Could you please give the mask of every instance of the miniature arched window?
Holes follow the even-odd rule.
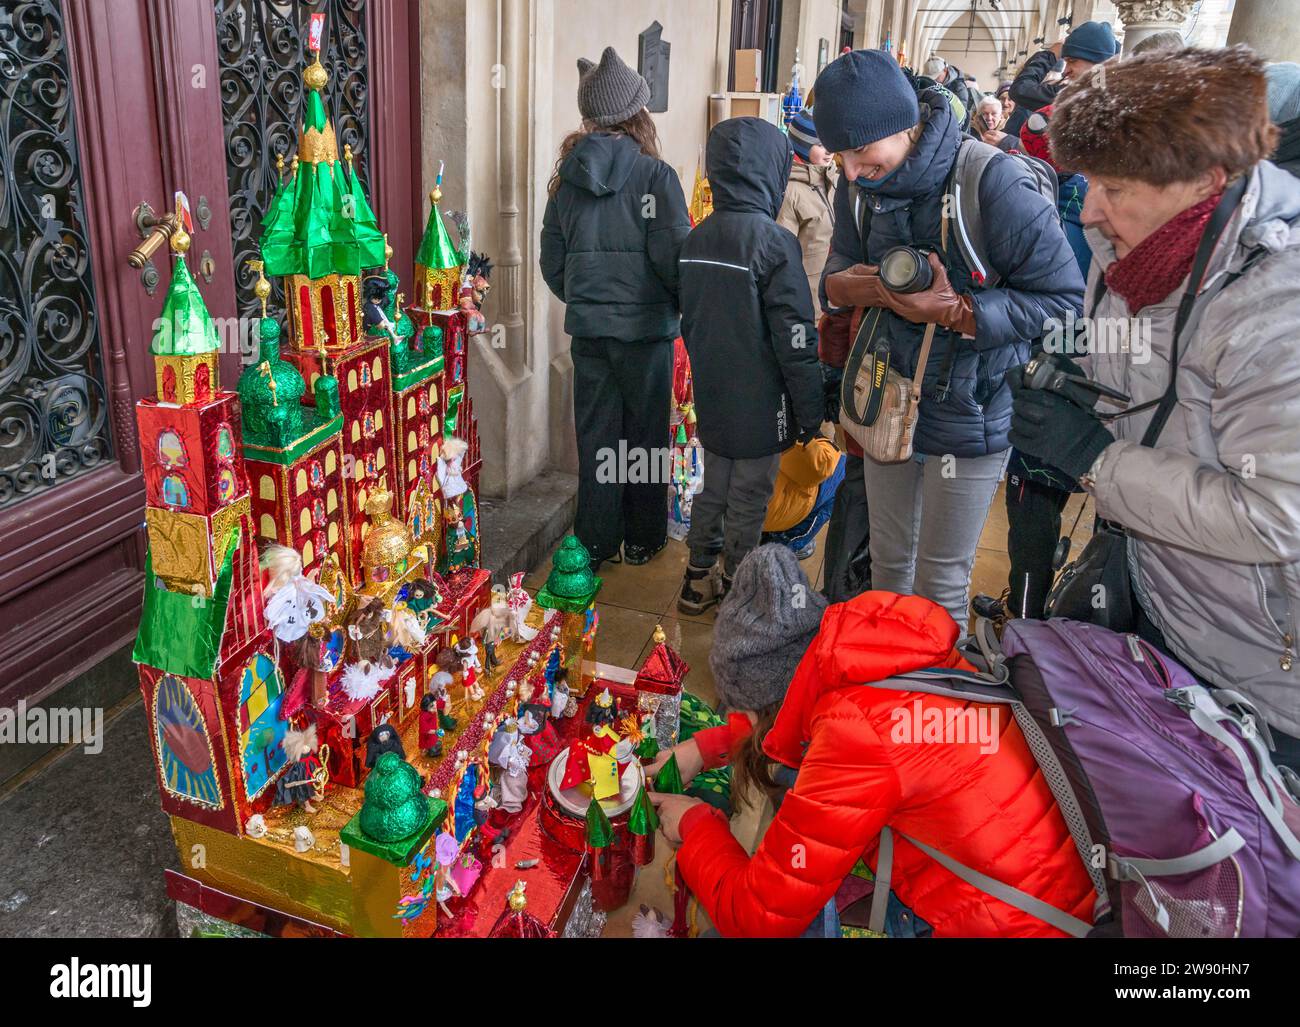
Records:
[[[407,445],[408,451],[414,451],[417,447],[416,434],[414,430],[413,430],[408,433]]]
[[[358,385],[357,375],[355,369],[349,371],[347,381],[348,393],[354,392],[357,389]]]
[[[324,526],[327,516],[325,506],[322,500],[317,498],[312,506],[312,520],[315,527],[320,528]]]
[[[184,508],[189,506],[188,490],[184,480],[178,475],[172,474],[165,477],[162,484],[163,500],[167,505]]]
[[[436,385],[430,385],[428,392],[429,399],[431,403],[436,403],[437,400]]]
[[[227,466],[220,469],[217,475],[217,493],[219,501],[223,503],[228,502],[234,498],[240,486],[233,470]]]
[[[358,458],[355,462],[356,471],[355,478],[358,482],[363,481],[365,476],[365,461]],[[364,509],[364,503],[361,503],[359,508]]]
[[[158,436],[158,460],[165,468],[171,468],[185,466],[187,462],[184,446],[179,434],[171,429],[166,429]]]
[[[333,474],[337,466],[336,452],[331,448],[326,454],[324,467],[326,475]]]
[[[351,440],[354,444],[359,441],[361,436],[361,425],[359,421],[354,420],[352,426]]]
[[[386,458],[385,451],[382,447],[377,451],[376,463],[376,467],[382,470],[386,465]]]
[[[373,359],[372,368],[372,374],[375,381],[381,381],[383,376],[381,358],[377,356]]]
[[[311,541],[304,541],[302,549],[302,558],[304,567],[310,566],[313,562],[314,552],[313,546]]]
[[[408,468],[407,475],[408,479],[414,479],[417,474],[417,467],[415,459],[411,459],[408,463]]]
[[[321,286],[320,294],[324,332],[330,345],[337,346],[338,342],[337,334],[338,330],[337,318],[332,288],[328,286]]]
[[[300,511],[299,526],[299,530],[300,534],[305,534],[309,532],[311,528],[311,518],[310,511],[305,507]]]
[[[333,513],[337,507],[337,491],[331,488],[327,494],[326,507],[328,513]]]
[[[304,284],[299,289],[299,321],[303,341],[305,349],[312,350],[317,348],[314,338],[314,330],[310,289],[309,285]]]
[[[235,455],[233,436],[229,425],[223,424],[218,428],[216,449],[218,458],[222,460],[233,460]]]
[[[259,498],[268,501],[274,501],[276,497],[276,488],[274,480],[271,475],[265,474],[261,476],[259,483]]]
[[[338,526],[336,522],[331,522],[328,528],[328,540],[330,545],[332,546],[337,543],[339,535]]]
[[[363,488],[358,491],[356,498],[357,510],[360,511],[364,511],[367,499],[367,491]]]
[[[312,460],[308,466],[308,473],[310,486],[313,491],[317,491],[323,487],[325,482],[325,476],[320,460]]]
[[[241,679],[240,702],[241,752],[247,796],[252,799],[265,789],[287,758],[281,744],[289,723],[279,716],[284,689],[283,681],[272,659],[264,653],[258,653],[245,668]]]
[[[305,469],[300,468],[297,473],[295,480],[295,495],[301,495],[308,490],[308,481]]]
[[[211,397],[211,374],[210,369],[206,363],[199,363],[195,370],[194,383],[194,398],[197,403],[206,403]]]
[[[176,403],[176,375],[175,370],[170,364],[163,367],[162,384],[163,394],[161,398],[165,402],[172,403]]]
[[[414,416],[416,408],[416,403],[415,396],[411,395],[408,399],[407,406],[407,417],[410,418]]]
[[[262,537],[272,540],[276,540],[276,529],[273,517],[267,513],[261,514],[259,532]]]
[[[221,809],[224,803],[207,729],[200,708],[183,682],[173,675],[166,675],[159,681],[154,697],[154,716],[159,764],[165,789],[173,794],[210,809]]]
[[[382,409],[375,411],[375,425],[378,430],[382,430],[384,426],[384,415]]]

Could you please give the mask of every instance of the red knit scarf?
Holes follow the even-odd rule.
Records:
[[[1152,233],[1125,256],[1112,263],[1105,273],[1105,281],[1108,289],[1118,294],[1126,301],[1131,316],[1146,307],[1165,300],[1188,275],[1207,222],[1222,196],[1220,192],[1181,212]]]

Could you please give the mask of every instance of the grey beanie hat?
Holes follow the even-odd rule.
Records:
[[[1267,85],[1267,99],[1271,121],[1276,124],[1283,124],[1300,116],[1300,65],[1293,62],[1278,62],[1267,65],[1264,72]]]
[[[583,58],[578,59],[579,82],[577,103],[580,113],[584,119],[603,127],[619,124],[629,119],[647,105],[650,99],[650,88],[645,78],[627,65],[619,56],[613,47],[606,47],[597,65]]]
[[[738,567],[728,594],[717,614],[709,659],[721,710],[760,710],[782,702],[796,667],[818,631],[828,603],[822,595],[814,590],[793,553],[784,545],[770,543],[751,550]]]

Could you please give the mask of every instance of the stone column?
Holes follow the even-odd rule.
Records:
[[[1116,7],[1124,29],[1123,53],[1127,54],[1141,40],[1157,32],[1172,30],[1182,32],[1194,5],[1193,0],[1116,0]]]
[[[1271,61],[1300,61],[1300,20],[1297,16],[1295,0],[1239,0],[1233,10],[1227,40],[1228,45],[1243,43],[1250,46],[1263,57]]]

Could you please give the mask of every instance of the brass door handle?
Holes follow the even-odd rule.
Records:
[[[127,259],[130,266],[137,269],[144,268],[150,261],[152,256],[161,245],[170,240],[177,229],[179,222],[175,213],[168,213],[161,216],[155,215],[151,206],[147,202],[143,202],[135,208],[134,219],[143,241],[131,251]]]

